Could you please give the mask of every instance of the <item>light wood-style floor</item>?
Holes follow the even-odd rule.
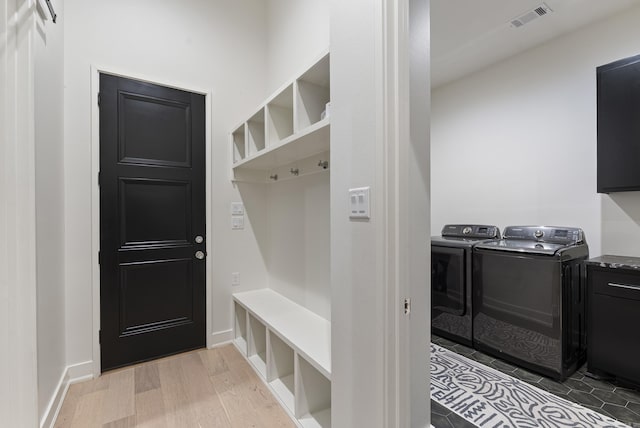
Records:
[[[55,428],[93,428],[162,427],[166,428],[251,427],[296,427],[268,389],[232,344],[217,348],[190,352],[145,363],[106,373],[97,379],[71,385],[55,424]]]

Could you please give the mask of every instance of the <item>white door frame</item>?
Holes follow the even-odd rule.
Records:
[[[385,402],[387,426],[406,427],[429,427],[430,415],[429,385],[430,297],[429,289],[430,185],[430,77],[430,0],[391,0],[385,2],[383,15],[384,65],[383,79],[385,83],[384,97],[384,177],[385,211],[387,304],[386,309]],[[404,313],[405,299],[410,299],[410,313]]]
[[[35,173],[35,88],[34,55],[37,7],[35,0],[5,0],[0,6],[0,110],[0,215],[0,350],[0,376],[3,384],[0,388],[0,412],[3,424],[10,426],[38,426],[37,345],[36,254]]]
[[[91,70],[91,207],[92,275],[93,337],[93,376],[98,377],[101,372],[99,333],[100,329],[100,267],[98,261],[98,254],[100,247],[100,215],[98,175],[100,164],[99,156],[100,150],[98,97],[100,85],[100,73],[108,74],[173,88],[203,95],[205,96],[205,140],[206,148],[205,155],[206,159],[205,174],[206,200],[206,251],[208,255],[206,265],[206,347],[212,347],[212,323],[211,318],[212,306],[211,302],[212,286],[212,261],[210,257],[212,253],[212,214],[211,210],[212,194],[212,137],[212,91],[195,88],[190,85],[175,81],[169,82],[157,76],[141,75],[132,73],[113,67],[107,67],[92,65]]]

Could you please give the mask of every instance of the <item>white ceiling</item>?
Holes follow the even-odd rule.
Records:
[[[510,25],[510,21],[542,4],[544,0],[431,0],[431,26],[432,86],[436,87],[452,81],[478,70],[588,24],[615,14],[629,7],[640,5],[640,0],[546,0],[545,3],[554,11],[550,14],[536,19],[521,28],[515,28]]]

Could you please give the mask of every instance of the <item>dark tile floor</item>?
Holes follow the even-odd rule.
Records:
[[[444,338],[432,335],[432,342],[447,349],[500,371],[568,400],[625,423],[631,426],[640,428],[640,392],[634,390],[623,388],[611,383],[597,380],[585,376],[586,365],[581,368],[568,379],[562,383],[546,378],[487,355],[463,345],[455,343]],[[473,425],[447,409],[431,400],[432,410],[432,424],[435,428],[464,427],[473,427]]]

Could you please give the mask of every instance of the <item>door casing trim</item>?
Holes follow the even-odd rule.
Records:
[[[100,74],[103,73],[159,85],[203,95],[205,96],[205,146],[206,232],[206,251],[209,256],[212,254],[212,214],[211,210],[212,194],[212,164],[211,160],[212,150],[212,105],[213,91],[194,87],[183,82],[167,81],[157,76],[141,75],[121,70],[115,67],[107,67],[91,64],[91,89],[91,221],[92,307],[93,321],[92,336],[93,374],[94,378],[101,374],[101,365],[99,335],[100,327],[100,269],[98,255],[100,248],[100,189],[98,183],[98,175],[100,168],[100,144],[98,96],[100,85]],[[206,344],[209,349],[213,344],[213,336],[211,315],[212,309],[211,299],[212,289],[212,259],[208,256],[206,266]]]

